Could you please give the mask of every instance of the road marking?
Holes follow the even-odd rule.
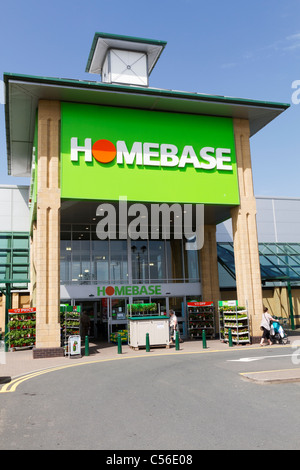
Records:
[[[241,358],[234,360],[227,360],[227,362],[249,362],[262,360],[270,358],[289,357],[293,356],[294,357],[300,354],[295,354],[278,355],[266,356],[255,357]]]

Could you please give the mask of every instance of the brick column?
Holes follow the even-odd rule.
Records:
[[[216,233],[216,225],[204,225],[204,243],[203,247],[200,251],[201,271],[201,279],[202,295],[203,301],[213,301],[215,309],[215,330],[218,331],[218,320],[217,316],[218,306],[218,302],[220,299],[219,278],[218,271],[217,250]]]
[[[34,351],[34,357],[39,357],[56,354],[60,356],[64,352],[60,346],[60,329],[59,316],[60,294],[60,180],[59,176],[60,162],[60,102],[40,100],[38,110],[38,151],[37,174],[37,219],[34,244],[34,265],[36,273],[36,279],[35,300],[37,312],[36,335],[36,347]]]
[[[240,198],[240,206],[233,208],[231,212],[232,218],[234,250],[236,275],[237,297],[239,305],[248,307],[251,330],[251,336],[256,337],[261,336],[260,327],[263,306],[260,267],[257,236],[256,215],[256,201],[254,196],[249,138],[250,136],[248,120],[240,119],[234,119],[234,128]]]

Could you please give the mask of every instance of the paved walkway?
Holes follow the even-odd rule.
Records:
[[[131,348],[127,345],[122,345],[122,353],[118,355],[118,348],[116,344],[98,343],[90,342],[89,349],[89,355],[85,357],[85,351],[83,347],[82,351],[83,356],[45,358],[33,359],[33,354],[32,350],[23,350],[2,354],[2,361],[0,357],[0,384],[8,381],[11,379],[22,376],[26,374],[51,368],[64,367],[77,363],[91,362],[96,361],[96,362],[154,355],[165,355],[203,353],[205,354],[223,351],[250,351],[254,349],[276,348],[283,348],[290,347],[292,342],[299,338],[299,349],[300,347],[300,336],[291,336],[300,332],[293,332],[289,335],[290,344],[286,346],[284,345],[277,345],[261,347],[257,344],[235,345],[232,347],[218,340],[208,340],[206,349],[203,348],[202,341],[186,341],[180,344],[179,352],[173,345],[170,349],[162,348],[150,348],[150,353],[143,349],[136,351]],[[261,383],[274,382],[300,381],[300,365],[290,369],[277,371],[275,370],[245,374],[244,377]]]

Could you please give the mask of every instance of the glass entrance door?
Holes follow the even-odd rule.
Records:
[[[111,335],[118,332],[120,330],[127,330],[128,326],[127,323],[127,309],[128,299],[124,298],[109,298],[107,299],[108,313],[108,342],[111,342]]]

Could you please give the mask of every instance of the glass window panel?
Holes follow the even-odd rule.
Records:
[[[13,249],[28,249],[29,244],[29,240],[27,236],[19,236],[13,235],[13,244],[12,242]]]
[[[67,282],[71,281],[71,258],[72,254],[71,233],[69,232],[62,232],[61,234],[60,249],[60,278],[61,282]]]
[[[72,280],[79,279],[77,280],[81,283],[88,283],[86,282],[90,280],[90,265],[89,261],[83,259],[81,255],[79,254],[72,254]]]
[[[13,275],[12,279],[15,280],[25,280],[28,278],[28,274],[26,271],[25,273],[19,272],[14,272]]]
[[[220,247],[232,253],[234,252],[233,245],[232,243],[218,243],[218,247]]]
[[[13,262],[14,266],[16,264],[27,264],[29,263],[29,259],[28,256],[17,256],[14,254],[13,258]]]
[[[72,266],[71,274],[72,282],[77,281],[75,280],[80,281],[82,280],[82,272],[80,260],[80,256],[76,255],[73,255],[72,258],[72,263],[71,268]]]
[[[82,281],[82,283],[88,283],[93,280],[93,276],[92,275],[90,259],[86,260],[82,259],[81,262]]]
[[[198,282],[199,280],[199,251],[197,250],[184,250],[185,269],[185,273],[186,281],[189,282]]]
[[[233,251],[228,251],[227,246],[217,244],[217,252],[218,256],[225,265],[229,268],[232,273],[235,273],[235,268],[234,255]]]
[[[90,231],[91,225],[89,224],[73,224],[72,227],[73,234],[75,232],[86,232]]]
[[[131,249],[132,271],[132,277],[133,283],[142,283],[149,282],[148,256],[148,245],[147,240],[131,240]]]
[[[278,245],[274,244],[269,243],[271,244],[268,244],[269,247],[272,252],[277,254],[278,253],[284,254],[284,250]]]
[[[281,258],[281,262],[284,263],[289,264],[287,265],[292,266],[298,264],[295,257],[286,255],[287,256],[282,256]]]
[[[60,226],[61,232],[66,231],[71,231],[71,224],[61,224],[61,228]]]
[[[71,232],[66,232],[64,231],[60,233],[60,238],[61,242],[63,240],[71,240]]]
[[[127,240],[122,241],[118,240],[110,240],[110,282],[127,282],[128,278],[128,273],[127,252]]]
[[[109,282],[109,242],[106,240],[102,240],[96,239],[91,242],[92,244],[92,271],[93,279],[98,281],[105,282]]]
[[[9,260],[11,256],[11,250],[1,250],[0,252],[0,256],[1,260],[4,260],[4,263],[7,258]]]
[[[13,266],[13,274],[16,273],[26,273],[27,275],[28,271],[28,266]]]
[[[1,280],[6,278],[6,268],[4,266],[0,266],[0,278]]]
[[[165,245],[164,240],[158,241],[160,240],[149,240],[149,258],[150,278],[151,282],[158,281],[166,281],[166,264],[165,249]]]
[[[270,254],[272,254],[272,252],[269,248],[268,245],[260,244],[259,245],[259,251],[260,253],[265,255]]]
[[[11,244],[11,237],[6,234],[0,234],[0,249],[6,249],[10,248]]]
[[[73,232],[72,235],[72,239],[75,244],[75,246],[77,250],[82,249],[81,246],[80,241],[85,240],[85,241],[89,241],[90,239],[90,232],[88,231],[81,231],[77,232]]]
[[[90,250],[91,246],[90,237],[90,232],[86,233],[83,231],[81,232],[76,232],[72,233],[72,242],[71,246],[72,258],[72,266],[71,275],[72,283],[76,278],[81,283],[88,283],[92,280],[90,256]]]
[[[71,263],[63,259],[61,259],[60,262],[60,280],[62,283],[66,283],[70,281],[70,277]]]
[[[167,258],[168,280],[171,281],[175,281],[182,282],[184,279],[183,271],[182,248],[182,240],[167,240],[166,243]]]
[[[114,320],[126,320],[127,310],[126,299],[122,299],[117,298],[119,299],[112,299],[111,302],[112,311],[111,312],[113,321]]]
[[[271,263],[270,259],[269,261],[269,257],[263,256],[258,257],[260,258],[260,264],[263,266],[274,266],[274,263]]]
[[[280,246],[285,253],[290,254],[294,254],[296,253],[292,246],[288,244],[280,244]]]

